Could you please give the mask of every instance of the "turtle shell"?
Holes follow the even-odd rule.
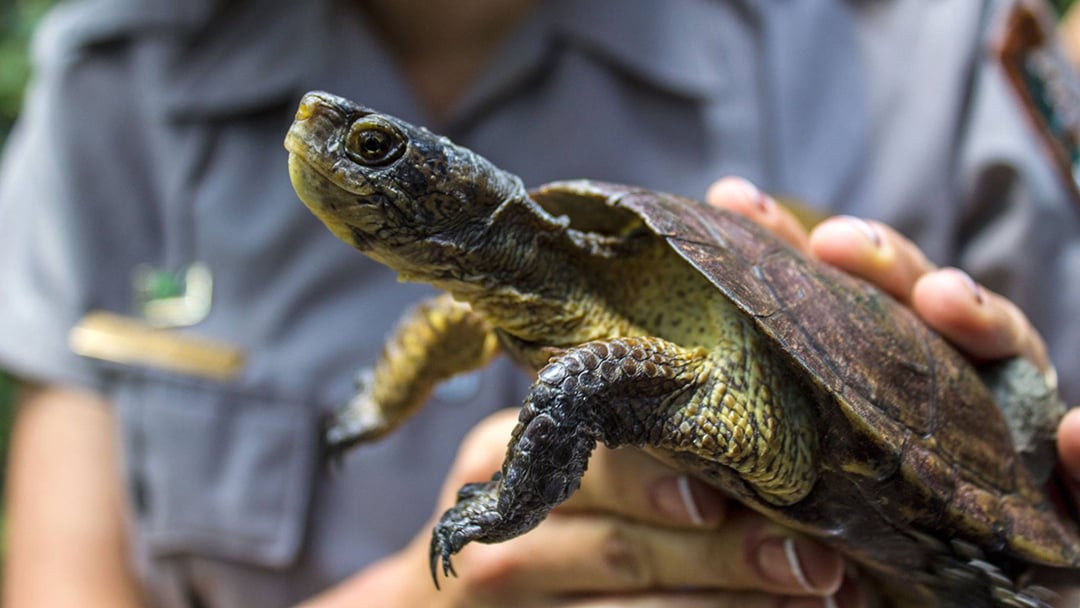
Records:
[[[535,201],[553,214],[569,216],[571,228],[617,235],[640,223],[665,240],[750,318],[790,363],[793,371],[815,393],[825,424],[820,444],[823,476],[805,501],[788,508],[760,504],[751,493],[739,494],[744,501],[797,528],[836,540],[852,554],[899,568],[926,568],[926,545],[976,546],[978,555],[997,555],[1022,562],[1064,567],[1080,567],[1080,539],[1075,525],[1061,518],[1039,483],[1047,472],[1030,470],[1015,448],[1011,429],[994,397],[971,363],[906,307],[868,283],[802,256],[762,228],[735,214],[683,198],[625,186],[590,181],[551,183],[531,193]],[[1053,437],[1054,416],[1044,435]]]

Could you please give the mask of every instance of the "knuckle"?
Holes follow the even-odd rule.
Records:
[[[602,566],[613,575],[614,580],[622,581],[628,588],[645,589],[654,587],[656,576],[655,569],[646,543],[640,542],[638,538],[626,524],[621,522],[613,522],[605,531],[599,549],[598,557]]]

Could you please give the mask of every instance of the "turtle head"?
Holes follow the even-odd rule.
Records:
[[[466,251],[481,239],[501,206],[508,201],[528,199],[520,179],[499,169],[480,156],[424,129],[327,93],[315,92],[304,95],[285,141],[292,183],[301,200],[335,235],[380,262],[391,266],[407,277],[445,274],[457,251]]]

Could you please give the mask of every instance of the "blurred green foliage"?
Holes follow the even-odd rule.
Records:
[[[30,71],[28,48],[33,28],[55,0],[0,0],[0,145],[2,145],[14,122],[20,108],[23,93]],[[14,406],[14,383],[12,378],[0,370],[0,493],[3,488],[5,464]]]
[[[10,422],[13,416],[14,402],[14,383],[12,378],[8,375],[0,371],[0,466],[4,461],[3,455],[7,453]],[[2,484],[4,477],[3,470],[0,468],[0,490],[3,486]]]
[[[0,0],[0,142],[2,142],[14,122],[20,106],[24,87],[29,75],[29,62],[27,50],[31,34],[35,25],[48,8],[53,4],[55,0]]]
[[[1064,14],[1075,2],[1075,0],[1051,0],[1050,3],[1055,10],[1057,15],[1060,16]]]

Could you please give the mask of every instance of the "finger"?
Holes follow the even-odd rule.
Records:
[[[558,510],[568,512],[602,512],[642,522],[664,526],[698,528],[717,528],[723,520],[727,499],[723,493],[701,481],[679,473],[641,450],[632,448],[612,450],[601,447],[594,452],[580,487]]]
[[[1053,590],[1059,595],[1054,602],[1053,605],[1063,608],[1075,607],[1080,606],[1080,588],[1073,586],[1063,589],[1057,588]]]
[[[615,595],[591,596],[585,599],[579,598],[555,604],[565,608],[825,608],[824,600],[820,599],[791,598],[785,600],[774,595],[757,593],[722,591],[687,591],[685,592],[665,592],[631,595],[633,596]]]
[[[629,448],[614,450],[601,447],[594,452],[580,488],[557,509],[564,511],[592,511],[609,513],[643,522],[676,527],[714,528],[722,522],[727,498],[720,491],[700,481],[679,473],[640,450]],[[441,508],[452,506],[459,488],[466,483],[489,480],[502,464],[509,438],[517,419],[516,410],[506,409],[490,416],[477,425],[464,439],[442,492]]]
[[[716,532],[656,527],[615,517],[553,514],[531,533],[497,545],[469,545],[457,556],[457,571],[468,583],[490,594],[493,587],[527,593],[563,593],[644,592],[658,589],[737,590],[796,595],[829,595],[837,591],[843,579],[844,563],[836,553],[804,538],[796,537],[750,512],[742,510]]]
[[[770,594],[718,591],[647,594],[628,597],[613,597],[609,596],[557,604],[569,608],[760,608],[864,608],[866,604],[859,591],[853,587],[844,587],[831,602],[824,598],[791,597],[783,598]]]
[[[493,474],[501,467],[513,429],[517,422],[518,408],[508,408],[493,413],[472,428],[462,441],[441,493],[440,506],[444,508],[451,506],[456,500],[457,493],[461,486],[467,483],[490,480]]]
[[[989,360],[1018,355],[1031,359],[1045,374],[1053,373],[1043,341],[1022,312],[1010,301],[979,286],[965,273],[956,269],[938,270],[913,243],[884,224],[841,216],[823,222],[810,235],[810,249],[819,259],[873,283],[902,302],[912,305],[925,322],[946,337],[973,359]]]
[[[727,177],[714,182],[706,192],[706,202],[711,205],[738,213],[767,229],[793,247],[804,253],[808,251],[807,232],[795,215],[777,203],[773,198],[762,192],[750,182],[742,178]]]
[[[935,268],[916,245],[891,228],[881,223],[848,216],[838,216],[824,221],[811,232],[809,239],[809,247],[814,257],[874,284],[900,301],[906,303],[910,302],[912,289],[916,281],[924,274]]]
[[[1080,505],[1080,409],[1073,409],[1068,412],[1059,424],[1057,436],[1057,447],[1059,459],[1065,478],[1065,482],[1071,492],[1074,505]]]
[[[955,344],[969,356],[977,360],[990,360],[1019,355],[1032,361],[1045,373],[1051,373],[1051,368],[1044,343],[1022,312],[1009,300],[978,285],[963,271],[953,268],[946,268],[925,275],[917,281],[912,291],[912,305],[925,322]]]

